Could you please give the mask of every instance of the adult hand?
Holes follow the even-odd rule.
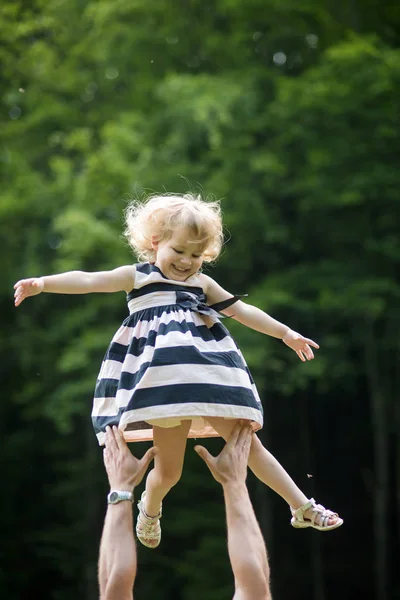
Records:
[[[113,426],[112,428],[106,427],[106,433],[105,448],[103,454],[104,462],[111,489],[117,489],[123,491],[132,491],[134,487],[140,483],[150,463],[159,450],[155,447],[150,448],[141,459],[137,459],[130,451],[121,433],[117,427]]]
[[[223,485],[231,482],[244,483],[247,476],[247,469],[248,461],[252,440],[253,431],[250,423],[238,423],[234,428],[226,444],[221,452],[218,456],[214,457],[202,446],[195,446],[195,450],[207,465],[216,481]]]
[[[18,281],[14,286],[15,291],[14,296],[14,300],[15,306],[19,306],[24,299],[30,296],[38,295],[43,291],[44,285],[43,279],[39,278],[31,278]]]
[[[290,348],[295,351],[299,358],[304,362],[307,360],[311,360],[314,358],[314,354],[311,348],[311,346],[317,349],[320,348],[318,344],[312,340],[304,337],[298,333],[290,329],[289,329],[283,338],[283,342]]]

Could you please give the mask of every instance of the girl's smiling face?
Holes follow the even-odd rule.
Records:
[[[180,281],[184,281],[197,272],[202,266],[205,247],[203,242],[197,241],[192,230],[188,227],[171,232],[171,236],[158,242],[152,241],[152,246],[155,253],[155,264],[168,279]]]

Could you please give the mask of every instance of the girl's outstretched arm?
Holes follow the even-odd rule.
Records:
[[[292,330],[286,325],[278,321],[260,309],[254,306],[239,300],[229,308],[221,312],[231,317],[248,327],[265,334],[277,338],[282,339],[286,345],[295,351],[298,356],[302,361],[311,360],[314,356],[311,346],[315,348],[319,348],[318,344],[311,340]],[[207,296],[207,301],[210,305],[227,299],[233,296],[211,278],[205,275],[201,275],[203,284],[203,288]]]
[[[72,271],[59,274],[35,278],[23,279],[17,282],[14,286],[15,291],[14,295],[15,301],[15,306],[19,306],[24,299],[44,292],[64,294],[83,294],[95,292],[110,292],[124,291],[129,292],[133,287],[134,283],[135,269],[135,265],[126,265],[110,271],[94,272]]]

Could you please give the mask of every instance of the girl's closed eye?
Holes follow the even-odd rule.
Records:
[[[183,254],[183,251],[179,250],[177,250],[173,248],[174,252],[176,252],[178,254]]]

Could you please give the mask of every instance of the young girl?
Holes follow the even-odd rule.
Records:
[[[214,261],[219,255],[223,241],[221,212],[218,202],[208,202],[188,194],[183,196],[171,195],[154,196],[143,202],[132,202],[126,212],[126,235],[135,253],[147,262],[119,267],[111,271],[90,273],[78,271],[18,281],[15,285],[15,305],[19,306],[25,298],[44,292],[71,294],[125,291],[130,314],[114,336],[105,356],[97,381],[92,416],[94,427],[100,444],[104,443],[106,426],[117,424],[128,442],[152,439],[159,449],[153,469],[148,474],[145,490],[138,505],[137,536],[144,545],[154,549],[161,540],[160,518],[163,498],[181,477],[187,437],[204,437],[221,436],[227,440],[238,419],[250,420],[255,432],[263,425],[262,406],[250,373],[240,351],[220,319],[222,313],[257,331],[280,339],[304,361],[314,358],[312,348],[319,348],[316,343],[277,321],[261,310],[228,293],[211,278],[201,272],[202,263]],[[311,527],[323,531],[339,527],[344,521],[302,493],[283,468],[254,435],[248,465],[258,478],[284,498],[291,508],[291,525],[297,528]]]

